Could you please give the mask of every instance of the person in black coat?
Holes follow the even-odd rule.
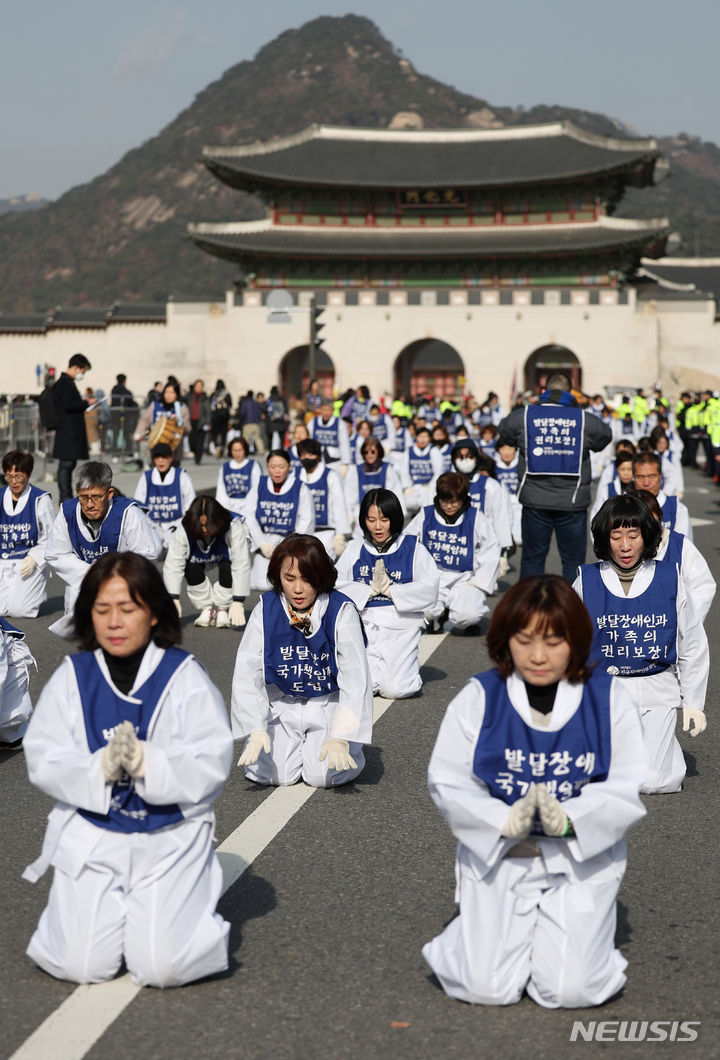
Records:
[[[78,460],[88,460],[89,453],[84,414],[89,405],[81,396],[76,384],[81,381],[85,374],[91,367],[89,360],[82,354],[75,354],[70,359],[67,370],[61,374],[53,390],[53,395],[57,419],[52,456],[59,461],[57,477],[60,503],[73,497],[71,480],[73,471]]]

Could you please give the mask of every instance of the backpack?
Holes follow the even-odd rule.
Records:
[[[39,397],[38,402],[39,417],[43,429],[48,431],[55,430],[58,425],[59,419],[55,402],[54,393],[55,383],[44,388]]]

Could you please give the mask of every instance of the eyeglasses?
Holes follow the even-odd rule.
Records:
[[[7,472],[4,477],[7,481],[20,480],[24,479],[28,477],[25,473],[16,472],[16,473],[11,472]]]
[[[82,495],[78,492],[77,498],[82,507],[91,504],[93,505],[101,503],[109,491],[109,489],[107,489],[101,493],[87,494]]]

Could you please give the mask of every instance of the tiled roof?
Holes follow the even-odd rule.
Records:
[[[600,251],[628,247],[646,248],[643,253],[662,253],[669,228],[666,219],[641,221],[603,217],[598,222],[536,225],[500,225],[465,227],[365,228],[289,225],[273,225],[269,219],[257,222],[190,224],[188,230],[190,238],[203,249],[219,256],[234,258],[244,255],[282,256],[296,258],[392,259],[514,257],[520,255],[552,255]]]
[[[49,313],[25,314],[0,314],[0,333],[43,333],[53,329],[94,329],[105,328],[111,323],[164,323],[166,319],[166,303],[116,303],[109,308],[90,308],[58,307]]]
[[[628,140],[603,137],[584,132],[566,121],[552,124],[487,130],[409,131],[354,129],[314,125],[291,137],[236,147],[205,147],[201,160],[220,179],[233,187],[251,189],[276,184],[339,188],[373,188],[380,189],[450,187],[475,188],[554,183],[634,170],[633,183],[651,184],[659,153],[656,140]]]
[[[714,296],[716,302],[720,307],[720,258],[676,258],[667,257],[647,263],[647,273],[671,285],[692,286],[697,292],[710,294]],[[669,292],[674,288],[669,287]]]

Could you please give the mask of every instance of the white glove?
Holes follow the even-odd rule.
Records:
[[[329,768],[338,771],[345,771],[351,768],[357,768],[357,764],[350,754],[348,741],[342,739],[330,738],[323,743],[319,756],[319,761],[323,761],[327,757]]]
[[[688,732],[689,730],[691,736],[695,736],[704,731],[707,725],[707,719],[704,711],[698,709],[688,708],[683,708],[683,731]]]
[[[544,783],[540,783],[536,786],[538,812],[544,833],[548,836],[561,836],[565,835],[569,825],[569,820],[557,798],[549,793]]]
[[[235,627],[243,627],[246,623],[246,619],[242,601],[233,601],[230,606],[229,611],[229,617],[231,625]]]
[[[106,782],[113,783],[122,777],[123,770],[121,758],[121,742],[116,741],[115,735],[103,751],[101,760]]]
[[[501,556],[499,562],[498,578],[504,577],[507,573],[509,568],[509,562],[506,556]]]
[[[332,544],[332,548],[335,554],[338,559],[342,554],[347,546],[347,542],[344,534],[337,533],[333,535]]]
[[[22,561],[18,569],[20,576],[24,579],[33,573],[37,566],[37,562],[32,556],[28,555]]]
[[[379,595],[388,596],[393,585],[393,581],[388,574],[382,559],[378,559],[375,563],[371,583],[371,598]]]
[[[182,606],[179,598],[173,599],[173,601],[178,614],[178,617],[182,618]]]
[[[348,465],[339,465],[338,472],[341,478],[343,478],[347,475],[348,469]]]
[[[274,551],[275,545],[269,542],[263,541],[260,546],[260,550],[262,554],[266,559],[270,559]]]
[[[256,763],[262,751],[269,754],[271,749],[271,743],[268,734],[262,730],[258,730],[251,733],[248,738],[246,745],[238,761],[238,766],[244,766],[251,765]]]
[[[502,831],[503,836],[514,839],[525,839],[529,834],[535,815],[537,800],[535,785],[531,783],[527,794],[512,805],[510,812]]]
[[[121,757],[123,768],[128,775],[135,778],[141,778],[145,775],[144,752],[144,742],[138,739],[134,728],[131,722],[125,721],[118,729],[115,736],[121,739]]]

